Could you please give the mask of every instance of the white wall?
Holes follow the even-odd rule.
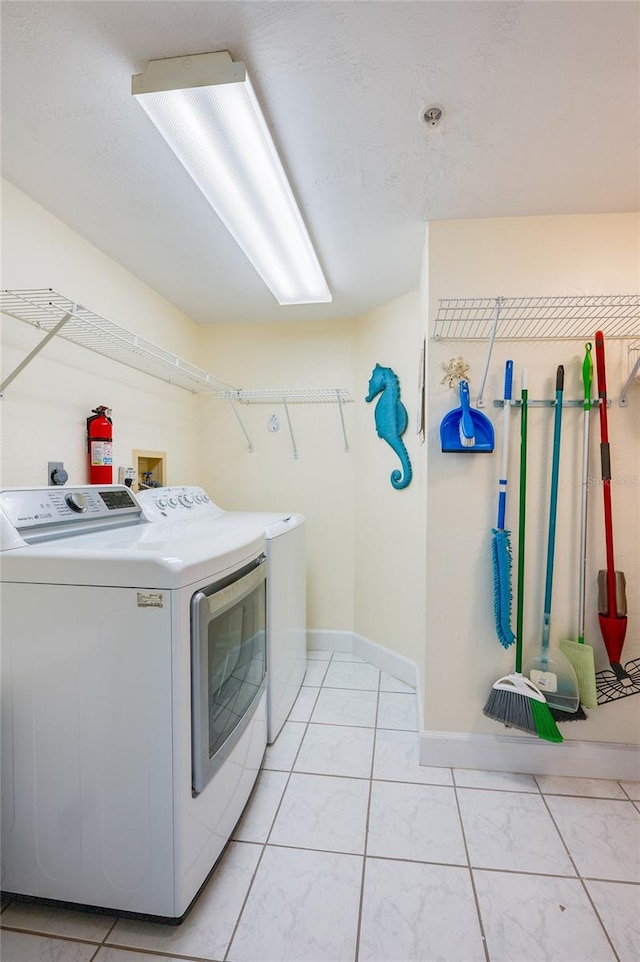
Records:
[[[202,361],[230,383],[246,389],[346,387],[355,401],[343,407],[349,448],[345,453],[339,412],[335,404],[291,404],[289,409],[299,458],[294,460],[283,405],[274,404],[237,406],[255,450],[251,452],[229,404],[205,401],[201,413],[202,435],[200,475],[216,501],[227,509],[302,511],[308,520],[308,624],[311,629],[353,631],[418,661],[424,649],[424,606],[425,478],[415,427],[416,416],[418,360],[424,328],[417,291],[356,320],[313,324],[221,325],[201,329]],[[376,362],[392,367],[400,377],[403,400],[409,411],[409,427],[404,438],[413,463],[414,479],[406,490],[396,491],[390,486],[389,475],[400,464],[389,446],[376,435],[374,420],[375,403],[365,403],[371,372]],[[280,418],[280,431],[272,435],[267,426],[273,412]]]
[[[200,477],[215,501],[228,510],[301,511],[307,518],[308,569],[307,573],[308,627],[352,631],[354,622],[354,514],[357,447],[355,410],[364,392],[354,369],[354,323],[350,321],[296,324],[295,319],[281,324],[217,325],[201,329],[201,364],[209,367],[233,385],[248,390],[346,388],[357,402],[342,405],[350,451],[345,451],[339,410],[336,403],[288,405],[298,456],[295,460],[285,412],[281,403],[236,406],[255,449],[251,453],[229,402],[201,401]],[[267,426],[273,413],[279,418],[280,430],[272,434]]]
[[[2,431],[1,480],[4,486],[47,484],[47,461],[63,460],[71,483],[87,482],[86,420],[95,406],[102,404],[113,408],[114,465],[129,465],[133,448],[166,451],[169,483],[197,482],[197,400],[189,393],[55,337],[8,387],[0,402]],[[2,289],[51,288],[116,323],[197,364],[197,326],[172,305],[4,180],[2,184]],[[26,323],[2,315],[2,378],[6,377],[42,338],[42,334]]]
[[[357,416],[358,447],[355,552],[355,620],[357,633],[416,661],[423,668],[425,610],[425,488],[424,451],[417,436],[418,382],[419,361],[425,327],[418,291],[393,301],[362,317],[358,323],[356,363],[360,383]],[[400,462],[388,444],[377,436],[374,421],[377,399],[370,403],[363,403],[371,373],[376,363],[392,368],[400,379],[401,399],[408,412],[408,427],[403,437],[412,464],[413,478],[407,489],[395,490],[388,479],[391,471],[400,467]]]
[[[505,654],[494,635],[490,531],[496,520],[496,488],[501,440],[499,411],[490,405],[484,410],[496,425],[496,455],[441,454],[438,430],[441,417],[458,403],[456,395],[441,383],[441,363],[461,354],[471,366],[471,393],[477,392],[485,356],[485,343],[429,341],[428,445],[427,600],[426,669],[424,679],[425,729],[436,731],[506,734],[507,730],[482,716],[482,708],[494,680],[513,668],[513,648]],[[638,290],[640,220],[637,215],[600,215],[596,216],[526,218],[437,223],[430,225],[428,259],[430,316],[433,321],[440,297],[476,297],[632,293]],[[633,384],[627,410],[612,404],[609,413],[613,476],[620,482],[613,487],[614,532],[617,568],[626,572],[629,615],[623,662],[640,655],[640,388]],[[576,636],[577,626],[582,413],[577,409],[564,412],[552,617],[552,642]],[[550,462],[553,411],[540,409],[529,412],[527,567],[525,598],[525,654],[539,650],[544,594]],[[584,341],[496,343],[486,394],[488,399],[501,398],[505,359],[514,359],[518,385],[522,366],[528,367],[530,398],[553,397],[556,365],[566,366],[565,397],[580,398]],[[586,641],[595,648],[598,669],[607,665],[596,616],[597,602],[594,586],[598,568],[605,566],[597,413],[592,419],[590,476],[594,478],[589,512]],[[592,711],[588,721],[563,725],[564,738],[638,744],[638,695]],[[616,397],[628,372],[628,342],[609,340],[606,345],[609,396]],[[512,411],[508,519],[516,549],[519,420]]]
[[[72,481],[86,481],[85,418],[98,403],[114,408],[115,464],[129,462],[133,447],[167,451],[169,483],[203,483],[224,508],[303,511],[309,520],[309,627],[354,631],[419,662],[424,678],[425,728],[431,731],[505,733],[481,714],[492,681],[512,666],[513,654],[503,652],[493,634],[489,531],[495,522],[497,457],[441,455],[438,434],[440,418],[458,402],[441,381],[440,363],[461,352],[472,365],[472,388],[478,385],[485,345],[429,341],[427,445],[420,446],[415,431],[418,365],[427,302],[433,319],[439,297],[632,292],[638,290],[639,218],[634,215],[535,218],[431,224],[421,290],[383,306],[360,319],[328,323],[197,327],[186,316],[6,182],[3,186],[2,288],[51,287],[205,368],[231,384],[248,389],[345,387],[356,401],[343,407],[350,450],[346,453],[336,404],[289,406],[299,457],[294,459],[282,405],[239,406],[255,450],[251,454],[229,403],[199,398],[62,341],[52,342],[8,388],[2,404],[2,484],[44,484],[47,460],[64,460]],[[613,472],[621,481],[613,491],[617,567],[626,572],[630,620],[623,660],[640,655],[640,502],[639,387],[632,385],[629,409],[610,408]],[[580,412],[568,410],[564,419],[552,638],[576,636]],[[528,532],[526,637],[537,645],[542,609],[551,420],[549,411],[533,411],[530,420],[530,522]],[[387,480],[398,459],[375,433],[374,405],[363,401],[374,363],[392,367],[399,376],[410,423],[405,438],[415,472],[410,488],[396,492]],[[500,397],[503,361],[512,355],[518,371],[527,359],[532,397],[550,394],[558,362],[567,368],[567,395],[579,396],[582,342],[497,344],[486,394]],[[637,743],[637,697],[594,711],[587,722],[565,727],[566,738]],[[26,324],[2,316],[3,377],[15,367],[41,336]],[[591,500],[589,585],[604,562],[600,488],[595,483]],[[610,394],[616,394],[627,372],[627,343],[610,341],[607,346]],[[586,634],[602,666],[605,661],[591,592]],[[592,424],[592,477],[599,478],[597,421]],[[517,424],[514,412],[510,473],[517,480]],[[271,434],[266,426],[272,413],[279,415],[281,431]],[[513,488],[509,505],[509,524],[517,528]],[[486,411],[499,428],[499,413],[490,406]]]

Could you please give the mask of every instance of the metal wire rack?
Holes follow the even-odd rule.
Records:
[[[250,391],[240,390],[235,394],[228,393],[225,397],[230,400],[236,400],[244,404],[249,404],[298,403],[351,403],[353,399],[347,389],[341,388],[328,388],[324,389],[286,389],[282,390],[272,389]]]
[[[353,400],[345,388],[244,391],[225,382],[202,369],[154,344],[51,289],[5,290],[0,292],[0,311],[37,328],[46,335],[33,350],[0,385],[0,394],[53,337],[57,336],[94,352],[195,394],[208,394],[218,398],[248,404],[280,402],[297,403],[347,403]]]
[[[621,294],[617,295],[597,295],[481,298],[456,298],[440,299],[432,336],[436,340],[485,340],[492,334],[497,302],[499,306],[499,319],[494,336],[499,340],[552,339],[591,339],[596,330],[602,330],[606,338],[640,338],[640,294]]]
[[[143,338],[125,329],[66,297],[50,289],[5,291],[0,292],[0,309],[3,313],[30,324],[48,335],[2,384],[2,390],[25,367],[53,336],[57,336],[144,373],[194,393],[224,393],[238,390],[214,376]]]

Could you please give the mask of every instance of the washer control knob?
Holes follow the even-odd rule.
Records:
[[[202,500],[206,503],[207,503],[210,501],[210,497],[206,494],[203,494]]]
[[[178,502],[178,498],[174,496],[169,498],[167,503],[169,508],[174,508],[177,506]]]
[[[166,507],[167,503],[166,499],[162,498],[157,500],[156,504],[159,509],[163,509]]]
[[[65,500],[66,504],[74,511],[78,513],[84,513],[87,509],[87,501],[85,496],[81,493],[77,492],[66,494]]]
[[[185,494],[180,497],[180,502],[183,506],[187,507],[191,507],[193,504],[193,500],[191,496],[187,494]]]

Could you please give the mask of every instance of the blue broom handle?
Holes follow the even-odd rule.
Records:
[[[564,368],[561,364],[557,369],[556,382],[556,399],[554,423],[553,449],[548,544],[545,591],[543,629],[542,634],[542,650],[543,658],[549,651],[550,621],[555,544],[560,451],[564,375]]]
[[[505,369],[503,424],[503,441],[501,471],[499,482],[498,517],[497,522],[497,530],[505,530],[508,459],[509,441],[509,420],[510,404],[512,397],[513,360],[506,360]]]

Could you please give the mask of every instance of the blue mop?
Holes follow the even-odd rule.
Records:
[[[511,627],[512,599],[512,586],[511,582],[512,556],[510,537],[511,532],[505,528],[508,459],[509,443],[509,419],[512,395],[513,361],[508,359],[505,366],[505,373],[503,419],[503,440],[499,490],[497,527],[493,529],[491,547],[493,567],[494,595],[494,612],[497,637],[503,647],[507,649],[515,642],[515,635]]]

